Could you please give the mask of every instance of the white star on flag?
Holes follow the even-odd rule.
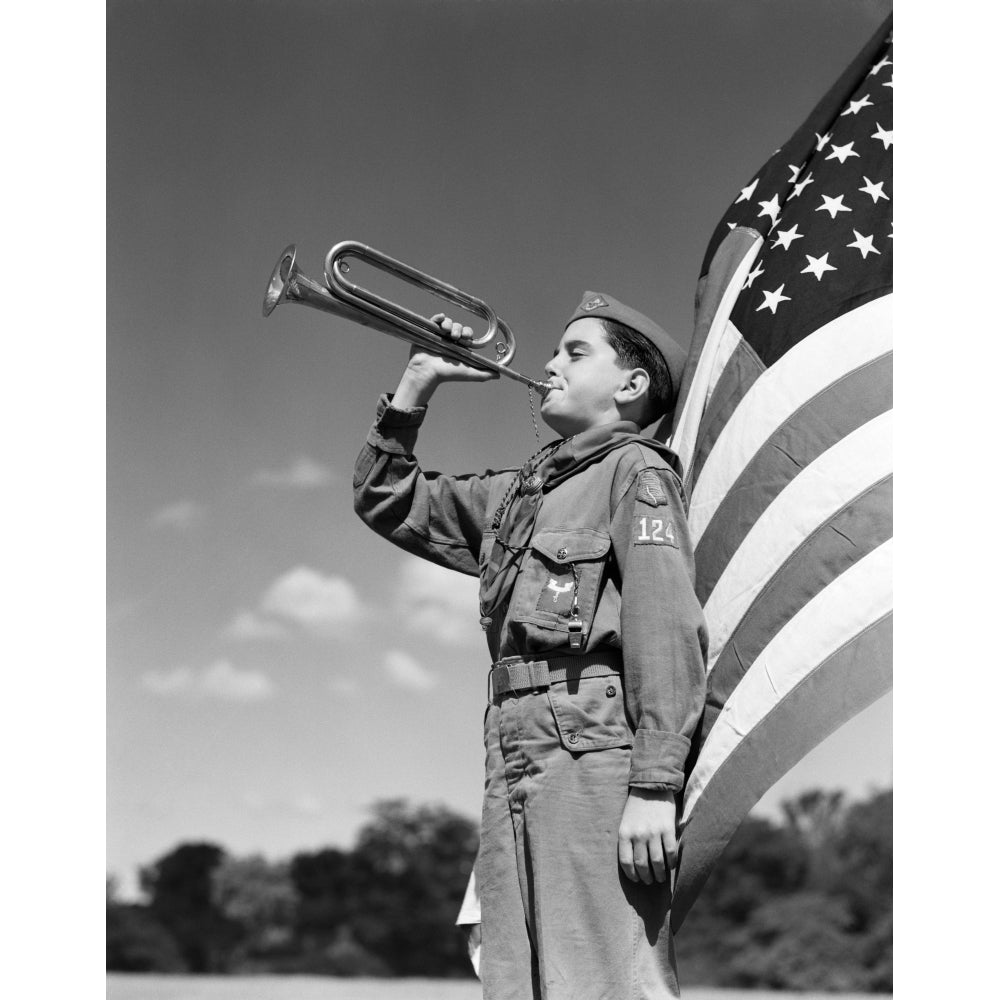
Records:
[[[865,237],[860,234],[857,230],[853,230],[856,241],[846,245],[849,247],[858,249],[866,260],[869,253],[881,254],[880,252],[873,244],[873,235]]]
[[[864,176],[865,185],[857,190],[870,195],[875,203],[882,199],[889,200],[889,198],[883,191],[884,181],[875,183],[866,176]]]
[[[889,81],[885,81],[881,84],[886,87],[893,88],[893,81],[891,78]]]
[[[779,235],[772,245],[772,249],[780,245],[787,251],[795,239],[803,238],[803,234],[797,234],[798,225],[797,223],[787,230],[778,230]]]
[[[826,158],[827,160],[836,159],[842,164],[850,157],[858,157],[860,154],[853,150],[854,141],[841,146],[834,144],[831,147],[831,152]]]
[[[843,201],[844,195],[841,195],[836,198],[832,198],[822,194],[824,204],[816,208],[816,212],[824,210],[829,211],[831,218],[835,219],[838,213],[852,211],[850,207],[843,205]]]
[[[842,112],[841,111],[841,116],[857,114],[863,107],[873,106],[871,101],[869,99],[869,95],[865,94],[863,98],[857,101],[851,101],[849,107]]]
[[[761,208],[758,218],[766,216],[771,218],[772,222],[776,222],[780,209],[777,193],[772,198],[767,201],[758,203]]]
[[[789,180],[793,182],[797,181],[799,175],[802,169],[802,166],[797,166],[792,164],[788,164],[788,168],[791,173]]]
[[[753,193],[758,183],[759,178],[753,180],[751,184],[741,190],[740,194],[734,203],[737,204],[743,201],[748,201]]]
[[[769,308],[772,312],[773,316],[776,312],[777,306],[784,301],[790,301],[790,297],[783,295],[784,283],[775,290],[770,292],[766,291],[763,292],[764,300],[755,311],[760,311],[765,308]]]
[[[827,133],[821,137],[819,133],[815,133],[817,140],[816,151],[822,151],[825,146],[831,139],[831,133]]]
[[[827,271],[837,270],[837,268],[828,263],[829,253],[825,253],[822,257],[817,258],[810,255],[806,254],[809,264],[799,273],[813,273],[819,282],[822,278],[823,274]]]
[[[887,65],[893,65],[892,61],[886,56],[869,71],[869,76],[876,74]]]
[[[764,269],[759,262],[755,266],[754,270],[749,273],[745,281],[743,288],[750,288],[755,280],[764,273]]]
[[[797,196],[801,195],[806,186],[813,182],[813,175],[811,171],[803,181],[796,183],[794,189],[793,193],[789,196],[789,200]]]
[[[877,125],[877,131],[871,137],[879,140],[884,143],[884,149],[888,149],[893,142],[893,130],[884,130],[879,122]]]

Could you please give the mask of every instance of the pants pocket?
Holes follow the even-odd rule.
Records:
[[[634,738],[626,716],[621,678],[618,674],[602,677],[587,677],[557,683],[548,688],[548,697],[556,722],[563,747],[572,752],[583,752],[618,747],[632,747]]]

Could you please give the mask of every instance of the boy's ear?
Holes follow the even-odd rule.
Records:
[[[650,376],[644,368],[634,368],[624,373],[623,385],[614,395],[615,402],[620,406],[638,401],[648,390],[650,383]]]

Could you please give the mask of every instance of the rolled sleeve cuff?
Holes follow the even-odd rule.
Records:
[[[629,780],[629,785],[657,790],[681,791],[684,783],[684,766],[690,747],[690,741],[687,737],[674,733],[640,729],[635,734]]]
[[[424,419],[427,410],[426,406],[398,409],[391,405],[392,394],[383,394],[378,401],[375,421],[368,435],[368,443],[381,451],[392,454],[409,455],[415,446],[418,430]]]

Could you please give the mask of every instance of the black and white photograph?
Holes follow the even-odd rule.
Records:
[[[893,26],[890,0],[112,0],[106,6],[106,963],[108,1000],[728,1000],[893,994]]]

